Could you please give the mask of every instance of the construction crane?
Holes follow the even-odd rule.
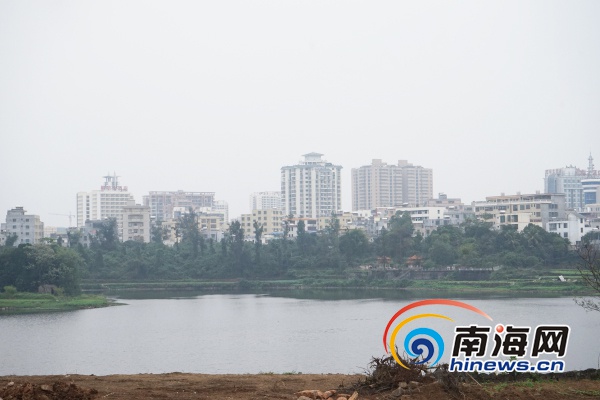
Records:
[[[56,215],[69,217],[69,227],[73,227],[72,222],[72,217],[76,216],[74,215],[70,212],[68,214],[50,213],[50,215]]]

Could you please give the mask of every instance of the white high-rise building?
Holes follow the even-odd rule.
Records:
[[[27,214],[23,207],[17,207],[8,211],[7,210],[6,223],[1,224],[0,229],[5,238],[15,234],[17,235],[17,239],[14,244],[15,247],[21,244],[35,244],[40,243],[44,233],[44,225],[39,216]]]
[[[304,160],[293,166],[285,166],[281,168],[281,186],[282,202],[285,215],[292,215],[296,217],[303,217],[316,218],[324,216],[329,216],[334,212],[341,210],[341,171],[342,167],[322,160],[322,154],[316,153],[309,153],[304,155]]]
[[[405,205],[416,207],[422,206],[433,196],[433,173],[431,169],[413,165],[404,160],[399,160],[397,165],[389,165],[375,158],[370,165],[352,169],[352,210],[370,210],[380,207],[395,207]]]
[[[250,195],[250,210],[281,209],[281,192],[269,191],[264,192],[255,192]]]
[[[404,160],[398,160],[398,167],[402,170],[403,188],[403,197],[404,203],[413,206],[421,206],[428,200],[433,197],[433,173],[431,169],[420,166],[413,165]]]
[[[352,210],[370,210],[380,207],[389,207],[400,206],[404,203],[403,196],[403,186],[402,171],[398,166],[385,163],[380,159],[372,159],[373,164],[351,169],[352,185]]]
[[[123,208],[129,204],[135,203],[133,195],[128,190],[127,186],[121,186],[118,181],[118,176],[114,175],[104,176],[105,181],[99,190],[93,190],[89,192],[81,192],[77,193],[77,227],[84,227],[87,220],[102,220],[108,218],[116,218],[119,228],[120,236],[122,239],[122,222]]]

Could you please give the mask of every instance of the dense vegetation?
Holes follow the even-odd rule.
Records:
[[[79,277],[98,280],[126,281],[243,278],[263,278],[293,279],[297,276],[317,275],[325,270],[342,276],[347,268],[365,264],[375,265],[383,263],[405,268],[409,257],[416,258],[423,268],[439,268],[457,264],[469,267],[490,267],[500,265],[511,268],[556,267],[576,263],[576,255],[570,250],[568,240],[530,224],[521,233],[507,226],[495,231],[487,222],[469,221],[461,226],[442,226],[425,239],[415,232],[409,215],[396,215],[375,240],[370,242],[362,230],[340,232],[339,223],[335,218],[323,232],[317,235],[307,233],[301,220],[297,226],[297,239],[274,240],[261,245],[262,227],[255,226],[255,242],[245,241],[243,231],[238,221],[231,224],[224,240],[217,242],[204,239],[198,230],[195,213],[189,213],[182,218],[177,227],[178,243],[171,248],[162,244],[163,232],[158,228],[154,229],[151,243],[119,242],[115,220],[107,220],[99,230],[89,249],[81,245],[76,233],[69,236],[70,248],[64,248],[56,244],[14,247],[4,247],[0,253],[0,287],[13,284],[20,291],[35,291],[40,284],[53,284],[62,288],[70,295],[79,292]]]

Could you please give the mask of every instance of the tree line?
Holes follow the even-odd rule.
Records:
[[[339,222],[335,217],[322,232],[315,234],[307,232],[303,221],[298,221],[296,238],[288,239],[289,225],[284,225],[284,237],[262,244],[263,229],[258,223],[254,225],[254,242],[245,240],[243,229],[238,221],[231,222],[223,240],[218,242],[204,237],[198,229],[198,216],[192,211],[181,217],[176,226],[177,243],[173,246],[163,245],[164,233],[160,227],[153,227],[151,243],[119,242],[116,219],[105,220],[88,247],[84,246],[78,233],[69,232],[67,249],[55,244],[13,247],[5,246],[0,253],[0,287],[13,284],[20,290],[35,290],[39,284],[46,283],[64,287],[67,293],[77,292],[80,278],[121,281],[240,278],[293,278],[300,272],[305,275],[322,271],[333,271],[342,274],[345,269],[366,264],[375,266],[383,260],[395,267],[406,267],[408,258],[417,259],[421,268],[442,268],[453,265],[472,267],[485,267],[502,266],[513,268],[551,267],[572,264],[576,259],[576,254],[569,250],[569,241],[534,225],[529,225],[521,232],[506,225],[499,230],[493,229],[490,223],[474,220],[470,220],[459,226],[441,226],[426,237],[415,231],[409,214],[397,214],[391,218],[386,229],[381,230],[375,239],[370,240],[362,230],[341,230]]]

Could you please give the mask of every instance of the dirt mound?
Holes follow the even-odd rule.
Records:
[[[52,384],[35,384],[28,382],[19,383],[10,381],[5,387],[0,389],[0,399],[5,400],[90,400],[95,398],[98,393],[95,389],[82,388],[73,383],[61,382],[56,382]]]

